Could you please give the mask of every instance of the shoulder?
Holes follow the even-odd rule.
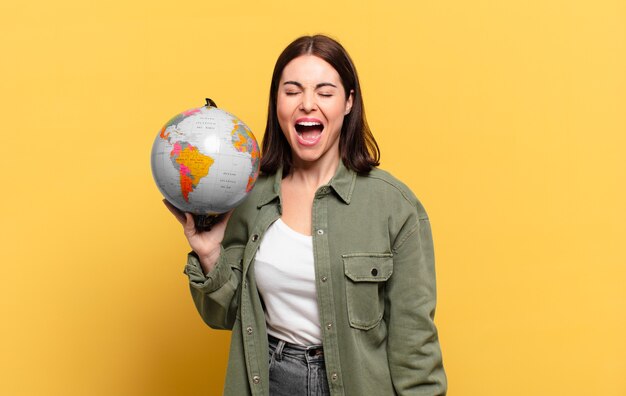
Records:
[[[427,214],[422,204],[410,188],[403,182],[387,171],[379,168],[374,168],[368,174],[360,175],[357,178],[369,194],[379,194],[387,202],[396,206],[409,206],[416,209],[420,219],[428,219]]]

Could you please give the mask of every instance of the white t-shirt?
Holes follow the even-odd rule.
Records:
[[[272,224],[264,235],[255,257],[254,270],[258,289],[265,304],[265,314],[268,334],[291,343],[302,345],[320,345],[322,336],[316,294],[314,260],[312,245],[312,237],[301,234],[288,227],[283,221],[279,219]]]

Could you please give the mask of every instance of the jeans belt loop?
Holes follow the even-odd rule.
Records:
[[[277,346],[275,350],[274,356],[276,360],[281,361],[282,359],[282,354],[285,343],[283,340],[279,340],[277,344]]]

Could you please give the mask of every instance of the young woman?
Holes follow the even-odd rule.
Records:
[[[366,123],[360,86],[355,67],[343,47],[331,38],[319,35],[297,38],[279,56],[272,77],[267,124],[264,137],[261,176],[249,197],[210,232],[196,232],[191,214],[182,214],[166,203],[182,224],[192,250],[185,271],[189,278],[192,297],[203,320],[213,328],[233,330],[224,395],[444,395],[447,387],[434,318],[436,294],[432,238],[427,213],[409,189],[388,173],[378,169],[379,149]]]

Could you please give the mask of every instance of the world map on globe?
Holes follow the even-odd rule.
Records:
[[[164,197],[180,210],[196,214],[217,214],[226,212],[239,204],[253,188],[259,173],[260,153],[256,139],[246,124],[230,113],[212,106],[205,106],[180,113],[165,124],[154,141],[151,158],[153,176],[158,187]]]

